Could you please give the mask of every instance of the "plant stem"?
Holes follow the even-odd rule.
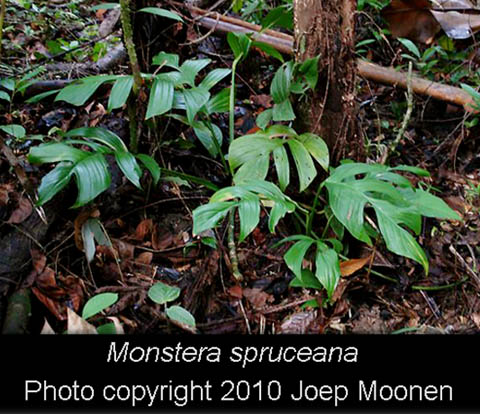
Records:
[[[235,90],[235,84],[236,68],[239,62],[243,56],[243,52],[233,61],[232,68],[231,87],[229,101],[229,134],[230,144],[234,139],[234,124]]]
[[[3,31],[3,27],[4,19],[6,11],[6,0],[1,0],[0,20],[0,58],[1,60],[2,53],[2,49]]]
[[[238,259],[234,237],[235,212],[236,211],[232,209],[229,214],[228,233],[228,238],[229,256],[231,264],[232,270],[233,275],[237,281],[243,281],[243,276],[239,270]]]
[[[129,99],[128,106],[128,112],[130,120],[130,148],[131,152],[136,153],[138,149],[138,133],[136,103],[142,83],[142,78],[134,43],[133,40],[133,30],[131,22],[130,0],[120,0],[121,16],[121,20],[125,46],[128,54],[134,81],[132,89],[133,97]]]
[[[311,236],[312,227],[313,221],[315,215],[315,211],[317,206],[320,193],[323,187],[323,181],[319,186],[315,195],[314,201],[306,221],[306,235]]]

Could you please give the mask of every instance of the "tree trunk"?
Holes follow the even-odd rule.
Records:
[[[316,89],[310,98],[297,109],[299,124],[296,129],[317,133],[326,141],[331,153],[331,160],[334,164],[346,156],[358,160],[362,158],[363,144],[357,123],[356,116],[357,111],[355,97],[356,74],[357,70],[354,52],[354,27],[356,4],[356,0],[294,0],[295,48],[295,57],[297,61],[302,61],[319,55],[319,80]]]

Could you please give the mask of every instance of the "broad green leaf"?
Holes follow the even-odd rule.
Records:
[[[267,55],[277,59],[281,62],[284,63],[284,59],[281,53],[271,45],[261,42],[257,41],[253,41],[251,45],[261,50]]]
[[[189,84],[191,87],[195,87],[195,79],[199,72],[208,65],[211,61],[211,59],[197,59],[195,60],[188,60],[183,63],[179,69],[181,73],[181,78],[180,82]]]
[[[281,27],[288,29],[293,29],[293,13],[292,8],[285,5],[283,5],[270,10],[269,12],[261,22],[262,28]]]
[[[148,291],[148,295],[151,300],[158,304],[164,304],[176,300],[180,295],[180,288],[168,285],[161,282],[158,282],[152,285]]]
[[[41,93],[34,96],[30,98],[25,101],[27,103],[36,103],[45,98],[52,95],[56,94],[61,90],[59,89],[55,89],[57,90],[53,90]]]
[[[273,150],[273,156],[276,170],[279,182],[279,188],[284,192],[290,181],[290,167],[287,153],[285,148],[283,145],[278,147]]]
[[[310,154],[321,166],[325,171],[328,171],[329,163],[329,151],[325,141],[318,136],[314,134],[309,133],[305,133],[298,136],[297,140],[301,142]]]
[[[176,13],[171,11],[156,7],[147,7],[139,10],[137,11],[142,12],[144,12],[152,14],[166,18],[174,20],[181,22],[183,22],[183,18]]]
[[[321,290],[323,287],[318,278],[308,269],[302,269],[301,274],[301,278],[296,277],[290,282],[289,286],[292,287],[310,288],[314,289]]]
[[[137,188],[142,189],[140,182],[142,171],[137,162],[134,155],[129,152],[123,151],[115,151],[115,158],[119,167],[124,174],[130,182],[136,186]]]
[[[292,203],[276,200],[271,210],[270,210],[268,227],[270,232],[273,233],[280,219],[282,219],[287,213],[291,213],[295,210],[295,206]]]
[[[15,87],[15,80],[11,78],[3,78],[5,79],[0,79],[0,87],[2,87],[12,92],[14,91]]]
[[[411,40],[403,38],[397,38],[398,41],[412,53],[414,54],[416,58],[421,59],[421,54],[418,48]]]
[[[239,242],[244,241],[247,236],[257,227],[260,217],[260,202],[259,197],[253,194],[249,194],[241,199],[238,205],[238,209],[240,221],[240,229]]]
[[[128,151],[128,148],[120,137],[107,129],[100,127],[82,127],[69,131],[63,135],[66,137],[73,137],[78,136],[92,139],[106,145],[110,148],[115,151]]]
[[[229,102],[230,88],[225,88],[220,92],[209,99],[205,106],[205,110],[207,114],[220,113],[227,112],[229,109]]]
[[[115,324],[113,322],[109,322],[109,323],[104,324],[97,327],[97,333],[101,335],[113,335],[117,334],[117,332]]]
[[[161,170],[157,162],[151,157],[145,154],[137,154],[136,156],[143,164],[145,166],[152,176],[155,187],[158,183],[161,175]]]
[[[4,101],[10,102],[11,98],[9,94],[8,93],[4,91],[0,91],[0,99],[2,100],[6,100]]]
[[[306,81],[311,89],[315,89],[318,79],[318,62],[320,57],[318,56],[313,58],[305,60],[299,67],[299,72],[304,76]]]
[[[270,139],[264,134],[253,134],[251,135],[246,135],[236,139],[230,144],[229,151],[229,162],[232,168],[235,169],[249,161],[262,157],[267,156],[276,148],[283,145],[283,140],[279,139]]]
[[[311,183],[317,175],[317,172],[311,156],[302,143],[294,139],[287,141],[291,151],[296,165],[299,177],[299,187],[300,192],[304,191]]]
[[[389,216],[379,209],[375,209],[377,217],[379,228],[382,235],[385,240],[386,245],[389,250],[396,254],[410,258],[418,262],[424,267],[426,274],[428,274],[429,265],[428,260],[422,248],[418,244],[411,234],[394,222]]]
[[[71,163],[59,163],[56,167],[43,177],[40,185],[38,189],[38,198],[37,205],[40,206],[47,202],[66,186],[69,182],[71,178],[71,172],[73,167]]]
[[[257,126],[263,130],[268,126],[273,117],[273,109],[269,108],[270,109],[267,109],[262,112],[257,116],[256,121]]]
[[[322,249],[319,246],[316,253],[315,270],[315,275],[327,292],[328,297],[330,300],[341,276],[338,257],[337,253],[332,249]]]
[[[250,160],[245,163],[238,169],[233,178],[235,184],[239,184],[244,182],[248,182],[254,180],[264,180],[267,175],[269,166],[269,155],[262,155]]]
[[[284,257],[285,262],[290,269],[297,277],[301,278],[302,274],[302,263],[305,256],[308,250],[314,242],[313,238],[308,240],[301,240],[297,242],[292,246],[289,249],[285,254]]]
[[[42,144],[36,147],[31,148],[28,157],[28,161],[33,164],[49,163],[63,161],[69,161],[75,163],[90,155],[87,152],[62,143],[45,143],[47,144]]]
[[[430,177],[430,173],[424,169],[417,167],[411,166],[402,165],[398,166],[389,168],[389,171],[404,171],[409,172],[422,177]]]
[[[121,107],[125,104],[131,91],[133,84],[133,76],[125,76],[117,79],[114,84],[111,91],[108,103],[108,112]]]
[[[86,320],[91,317],[96,315],[104,310],[118,301],[118,293],[113,293],[108,292],[104,293],[101,293],[94,296],[89,299],[85,305],[82,312],[82,318]]]
[[[239,59],[241,55],[243,59],[247,56],[252,43],[249,37],[243,33],[239,33],[229,32],[227,38],[228,43],[234,54],[235,59]]]
[[[183,92],[185,102],[187,117],[189,123],[193,123],[195,117],[199,110],[206,104],[210,97],[210,93],[204,88],[196,87],[197,88],[188,89]]]
[[[287,100],[289,97],[293,71],[293,62],[287,62],[280,67],[275,74],[271,84],[270,92],[275,103],[279,104]]]
[[[291,103],[288,98],[283,101],[279,103],[275,103],[272,110],[272,115],[273,121],[277,122],[284,121],[290,121],[295,120],[296,116]]]
[[[208,90],[210,89],[223,79],[228,76],[231,72],[231,70],[229,69],[225,69],[221,68],[219,69],[215,69],[207,74],[200,84],[199,85],[199,86]]]
[[[13,136],[18,139],[21,139],[25,137],[26,133],[26,131],[24,127],[20,125],[15,124],[12,124],[8,125],[2,125],[0,126],[0,130],[2,130],[8,134],[12,135]]]
[[[212,157],[216,157],[218,154],[218,148],[220,148],[222,144],[223,138],[222,132],[218,126],[210,123],[209,127],[205,122],[196,122],[193,129],[196,135],[204,147],[205,147]],[[214,140],[218,141],[216,146]],[[213,130],[213,135],[211,134]]]
[[[221,220],[223,220],[230,210],[238,204],[238,202],[224,201],[222,202],[211,202],[207,204],[201,206],[197,208],[193,211],[193,234],[198,235],[204,231],[214,228]]]
[[[148,119],[154,116],[158,116],[171,110],[173,106],[174,90],[174,86],[172,82],[161,80],[159,79],[155,79],[152,86],[150,93],[146,116],[145,115],[145,119]]]
[[[196,323],[195,324],[195,319],[192,314],[182,307],[175,305],[166,309],[166,314],[168,318],[181,324],[187,325],[191,327],[195,327]]]
[[[175,69],[179,69],[179,56],[176,54],[172,54],[161,51],[160,53],[153,57],[152,62],[153,65],[157,65],[170,67]]]
[[[76,208],[84,205],[95,198],[98,195],[110,187],[111,179],[107,162],[102,154],[94,154],[84,158],[74,166],[72,172],[75,176],[78,189],[78,195],[75,203],[71,208]]]
[[[417,189],[414,191],[404,191],[403,194],[415,207],[418,212],[423,216],[436,218],[457,220],[461,220],[461,217],[453,210],[440,198],[433,195],[428,192],[421,189]]]
[[[329,182],[340,182],[347,178],[353,178],[357,175],[362,174],[372,173],[373,174],[385,172],[388,170],[388,167],[378,164],[352,163],[348,163],[338,166],[340,167],[335,168],[333,172],[327,180]]]
[[[94,76],[96,77],[84,78],[78,83],[69,84],[61,90],[56,97],[54,101],[64,101],[71,104],[76,106],[80,106],[84,105],[89,98],[93,95],[98,88],[100,86],[107,81],[111,81],[117,77],[105,76]]]

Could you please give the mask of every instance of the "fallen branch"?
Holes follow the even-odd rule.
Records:
[[[286,34],[271,30],[262,30],[261,26],[248,23],[238,19],[221,15],[216,12],[207,12],[201,9],[193,7],[188,7],[196,23],[208,29],[213,29],[220,32],[231,32],[248,33],[252,34],[254,39],[268,44],[283,53],[289,54],[293,54],[293,37]],[[414,93],[422,95],[426,95],[434,98],[440,100],[463,106],[466,111],[471,112],[475,112],[472,107],[473,101],[472,97],[465,91],[456,87],[442,84],[417,77],[411,77],[411,86]],[[380,83],[402,88],[407,89],[409,83],[407,74],[396,70],[393,68],[386,68],[381,66],[361,59],[357,59],[358,74],[366,79]]]

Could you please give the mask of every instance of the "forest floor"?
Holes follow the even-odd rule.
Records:
[[[200,333],[422,333],[472,333],[480,331],[480,175],[479,126],[459,107],[421,96],[414,96],[414,110],[403,138],[389,158],[389,164],[418,166],[431,172],[425,184],[463,217],[461,221],[424,220],[419,242],[429,258],[430,271],[427,277],[419,264],[390,253],[380,241],[371,248],[355,240],[349,240],[348,258],[362,258],[374,254],[372,263],[341,279],[330,306],[313,308],[302,306],[309,300],[322,297],[321,292],[288,286],[293,276],[282,258],[289,245],[273,246],[292,232],[292,221],[284,219],[273,235],[268,231],[267,216],[262,213],[260,224],[237,248],[239,267],[245,279],[240,283],[232,277],[224,224],[215,230],[219,248],[213,249],[192,236],[192,210],[209,200],[211,190],[178,177],[164,177],[156,188],[147,180],[143,193],[124,178],[112,166],[113,186],[85,208],[71,209],[77,193],[73,184],[43,207],[48,224],[31,217],[38,214],[28,197],[51,167],[32,165],[26,160],[29,149],[46,139],[54,127],[64,131],[83,126],[104,126],[123,138],[128,137],[128,116],[125,108],[106,111],[110,90],[100,88],[85,105],[77,106],[50,99],[28,104],[19,92],[10,104],[0,100],[0,125],[21,124],[28,134],[21,140],[1,131],[0,176],[0,255],[0,320],[4,319],[8,301],[19,288],[28,290],[32,302],[28,332],[40,332],[46,319],[56,333],[65,330],[67,306],[79,313],[88,299],[101,292],[117,292],[120,300],[90,322],[99,326],[107,316],[118,318],[127,333],[162,333],[183,331],[163,317],[162,306],[150,301],[147,291],[158,280],[181,288],[180,304],[194,315]],[[36,75],[35,80],[64,80],[77,78],[76,64],[93,61],[120,43],[121,33],[118,24],[112,34],[98,42],[98,29],[113,11],[92,10],[93,2],[82,2],[72,10],[60,2],[38,2],[36,11],[11,3],[7,14],[0,77],[20,77],[31,69],[45,65],[72,63],[70,72],[47,71]],[[404,90],[378,84],[358,77],[358,117],[364,137],[368,162],[378,162],[401,126],[407,106]],[[163,167],[206,179],[217,185],[228,185],[229,178],[220,164],[195,142],[191,129],[162,120],[155,127],[162,137],[161,141],[145,133],[140,149],[154,156]],[[235,134],[242,135],[255,129],[255,116],[272,105],[269,86],[278,62],[256,49],[249,58],[238,66]],[[183,58],[212,58],[209,68],[232,67],[233,56],[223,34],[211,33],[192,24],[178,24],[175,30],[165,30],[155,42]],[[434,44],[449,50],[433,67],[417,75],[456,85],[477,79],[480,61],[474,39],[453,42],[440,34]],[[377,10],[367,9],[358,15],[358,42],[373,39],[359,50],[359,55],[383,66],[408,67],[404,49],[399,42],[368,27],[368,20],[384,26]],[[94,261],[88,263],[79,243],[81,225],[90,217],[98,217],[112,241],[113,249],[98,245]],[[228,114],[216,116],[215,121],[225,133],[228,129]],[[126,61],[114,67],[115,74],[130,73]],[[67,48],[81,47],[53,58]],[[27,234],[28,243],[18,241]]]

